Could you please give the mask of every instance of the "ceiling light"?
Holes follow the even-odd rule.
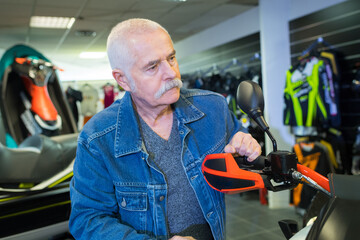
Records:
[[[106,52],[84,52],[80,53],[79,57],[85,59],[95,59],[104,58],[106,56]]]
[[[74,23],[75,22],[75,18],[63,17],[40,16],[32,16],[30,20],[30,27],[37,28],[47,28],[66,29],[70,29]]]

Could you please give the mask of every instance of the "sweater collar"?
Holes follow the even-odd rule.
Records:
[[[143,147],[143,142],[139,128],[139,120],[132,103],[131,94],[128,92],[126,92],[121,101],[118,109],[116,129],[115,137],[114,142],[114,147],[115,157],[121,157],[121,156],[141,151]],[[184,93],[186,90],[181,88],[180,96],[179,100],[174,104],[176,116],[180,124],[188,124],[198,120],[204,116],[204,113],[202,112],[191,103]]]

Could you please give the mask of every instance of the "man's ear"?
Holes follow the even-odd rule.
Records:
[[[128,78],[125,75],[123,71],[118,69],[114,69],[112,72],[112,74],[117,83],[126,91],[132,92],[131,91],[131,89]]]

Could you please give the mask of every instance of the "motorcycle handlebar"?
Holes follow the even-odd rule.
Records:
[[[287,151],[278,151],[269,153],[267,156],[259,156],[256,160],[249,162],[245,156],[234,156],[230,153],[211,154],[206,156],[202,165],[202,170],[206,177],[207,182],[215,189],[225,192],[233,192],[253,190],[265,187],[269,190],[274,191],[279,191],[296,187],[300,183],[312,183],[311,186],[323,191],[323,192],[328,194],[330,192],[329,183],[327,178],[304,166],[298,164],[295,154]],[[256,186],[250,188],[242,186],[244,182],[248,181],[257,182]],[[230,185],[232,189],[228,189]]]
[[[270,154],[266,157],[264,156],[260,156],[252,162],[248,162],[247,157],[242,156],[234,157],[235,160],[239,168],[246,170],[260,170],[263,174],[265,169],[267,175],[271,175],[272,178],[278,182],[286,181],[291,185],[282,185],[274,186],[265,179],[265,184],[267,188],[273,191],[279,191],[297,185],[297,182],[303,178],[292,174],[295,172],[301,173],[304,178],[309,181],[309,178],[314,180],[312,186],[323,191],[325,193],[329,194],[330,190],[329,186],[329,182],[327,178],[312,170],[302,165],[296,163],[296,158],[294,161],[292,154],[288,152],[282,151],[278,151]]]

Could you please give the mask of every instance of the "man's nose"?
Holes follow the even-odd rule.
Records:
[[[163,69],[162,68],[163,72],[167,80],[169,78],[170,80],[174,79],[177,75],[178,70],[178,66],[177,63],[171,64],[169,61],[165,60],[164,60],[162,65]]]

